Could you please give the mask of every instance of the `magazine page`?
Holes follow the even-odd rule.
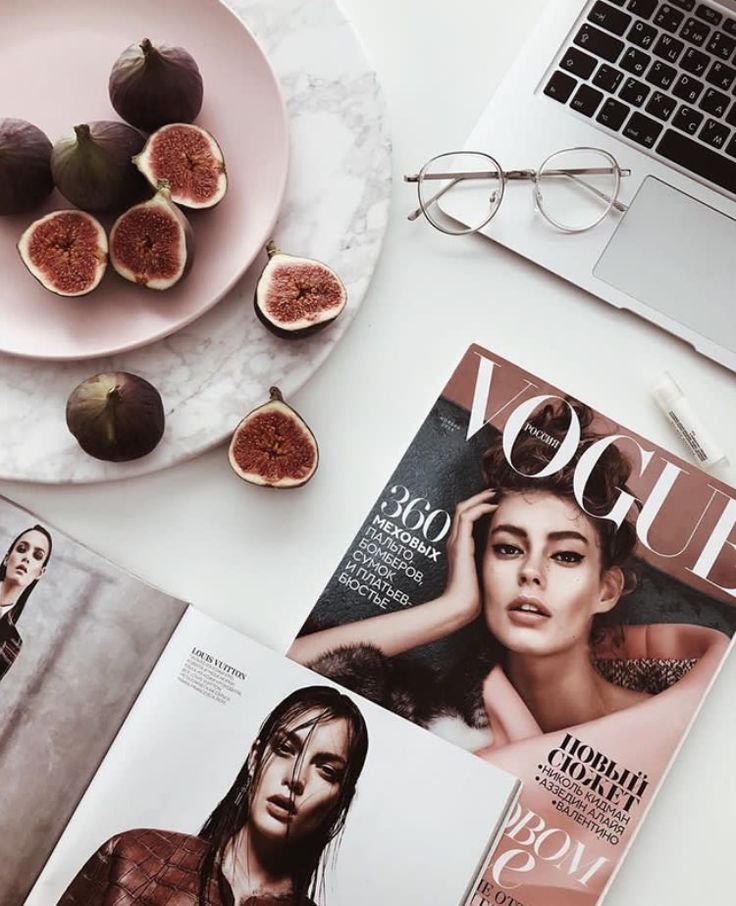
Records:
[[[571,398],[542,379],[481,348],[470,347],[366,519],[289,652],[292,658],[520,776],[524,789],[474,901],[474,906],[592,906],[600,901],[725,656],[736,627],[736,503],[732,488]]]
[[[26,511],[0,497],[0,699],[0,770],[6,779],[0,791],[0,903],[10,906],[23,901],[187,605],[156,591],[75,542]]]
[[[28,906],[94,906],[114,902],[219,906],[236,903],[336,906],[390,904],[459,906],[468,902],[491,845],[500,833],[519,786],[517,779],[428,734],[387,712],[191,609],[183,618],[28,899]]]

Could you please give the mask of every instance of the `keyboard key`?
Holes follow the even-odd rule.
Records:
[[[634,112],[623,130],[623,135],[644,146],[650,148],[653,146],[663,127],[661,123],[649,118],[638,112]]]
[[[710,62],[710,58],[705,54],[692,48],[688,48],[682,58],[680,64],[681,68],[696,76],[702,75],[705,71]]]
[[[622,88],[619,93],[619,98],[636,107],[640,107],[643,104],[650,92],[650,88],[643,83],[633,78],[627,78]]]
[[[594,85],[608,92],[614,92],[620,83],[623,77],[622,73],[613,67],[606,64],[601,64],[593,80]]]
[[[712,8],[700,2],[695,12],[695,15],[715,26],[719,25],[724,16]]]
[[[613,130],[618,130],[623,124],[631,108],[610,97],[601,108],[595,120]]]
[[[703,114],[686,106],[681,106],[673,118],[672,125],[689,133],[694,135],[704,118]]]
[[[647,81],[659,88],[669,90],[675,79],[677,72],[674,68],[660,61],[655,61],[645,77]]]
[[[693,10],[695,6],[695,0],[670,0],[674,5],[684,10],[689,12]]]
[[[709,118],[705,123],[699,134],[700,138],[707,143],[712,146],[719,149],[723,147],[727,140],[731,130],[724,124]]]
[[[644,49],[648,49],[652,44],[658,33],[656,29],[646,23],[639,21],[635,21],[628,33],[627,38],[630,42]]]
[[[728,36],[721,31],[715,31],[705,48],[706,50],[722,60],[728,61],[736,48],[736,38]]]
[[[675,62],[684,48],[684,43],[669,35],[663,34],[658,39],[653,48],[653,53],[661,58],[666,60],[671,63]]]
[[[581,85],[572,99],[570,103],[571,107],[581,113],[589,117],[595,112],[603,98],[603,94],[595,89],[588,85]]]
[[[726,18],[722,26],[723,30],[732,36],[736,36],[736,20],[728,18]]]
[[[639,76],[643,75],[644,72],[651,61],[651,57],[647,54],[635,48],[631,47],[626,50],[619,63],[622,69]]]
[[[666,129],[656,149],[659,154],[674,163],[733,193],[736,193],[736,161],[732,161],[715,151],[672,129]]]
[[[731,107],[724,120],[732,126],[736,126],[736,102],[734,102]]]
[[[632,20],[631,16],[612,6],[605,2],[598,1],[592,7],[588,16],[588,20],[607,31],[620,36],[624,34]]]
[[[682,22],[684,18],[684,13],[674,8],[668,4],[663,4],[659,9],[653,20],[654,24],[670,32],[674,33]]]
[[[624,43],[619,39],[587,24],[583,24],[579,31],[574,39],[574,44],[612,63],[616,61],[624,48]]]
[[[656,9],[658,4],[658,0],[629,0],[627,10],[635,15],[645,19],[649,19]]]
[[[711,31],[710,27],[699,20],[693,18],[689,18],[679,33],[680,37],[693,44],[700,46],[704,43]]]
[[[724,149],[726,153],[732,156],[736,156],[736,134],[734,134]]]
[[[723,90],[728,90],[736,77],[736,69],[733,68],[719,61],[715,61],[706,75],[705,78],[707,82]]]
[[[649,113],[661,120],[668,120],[678,103],[672,98],[659,92],[655,92],[646,105],[645,110]]]
[[[570,47],[564,54],[559,63],[559,68],[564,72],[576,75],[583,79],[588,79],[595,69],[598,63],[596,59],[575,48]]]
[[[718,118],[722,117],[729,105],[730,100],[728,96],[714,89],[707,89],[699,104],[700,108]]]
[[[702,92],[704,88],[703,83],[688,75],[681,75],[672,90],[674,95],[690,104],[695,103]]]
[[[544,89],[544,94],[562,103],[566,103],[576,86],[578,81],[565,73],[558,71],[554,73]]]

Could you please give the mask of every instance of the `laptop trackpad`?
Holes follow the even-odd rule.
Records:
[[[592,271],[600,279],[724,347],[736,351],[736,318],[734,314],[734,287],[736,247],[736,221],[652,176],[645,179],[604,252]]]

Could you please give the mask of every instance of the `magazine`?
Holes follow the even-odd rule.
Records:
[[[291,658],[521,777],[523,790],[473,901],[474,906],[593,906],[602,899],[728,651],[736,628],[736,493],[730,487],[492,352],[472,345],[460,363],[368,515],[291,648]]]
[[[0,570],[0,763],[5,779],[0,817],[0,902],[5,906],[101,906],[110,902],[168,906],[230,906],[245,902],[259,906],[363,906],[394,902],[416,906],[432,902],[461,906],[469,902],[519,790],[518,780],[408,723],[134,578],[6,500],[0,498],[0,531],[7,540]],[[442,857],[426,861],[428,847]]]

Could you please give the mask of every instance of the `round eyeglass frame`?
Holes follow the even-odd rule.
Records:
[[[627,207],[618,201],[622,176],[630,171],[623,171],[611,153],[602,148],[585,146],[579,146],[555,150],[549,154],[542,162],[537,170],[521,170],[505,171],[494,157],[486,152],[474,151],[460,151],[444,152],[433,157],[424,164],[416,178],[419,207],[423,215],[434,228],[447,235],[467,235],[481,231],[493,218],[501,205],[505,192],[508,180],[523,179],[531,180],[533,184],[533,197],[536,208],[544,219],[557,230],[570,234],[586,232],[601,223],[610,213],[613,208],[625,211]],[[615,179],[615,187],[606,207],[595,221],[582,227],[570,227],[552,217],[545,209],[542,195],[538,180],[540,176],[544,176],[545,166],[556,157],[570,151],[587,152],[596,153],[607,160]],[[494,197],[492,206],[487,216],[477,225],[456,230],[450,230],[432,215],[430,208],[439,196],[452,189],[452,183],[426,201],[422,198],[422,189],[428,169],[439,159],[455,157],[459,155],[474,156],[490,163],[498,173],[499,188]],[[596,194],[601,194],[594,187],[586,186]]]

